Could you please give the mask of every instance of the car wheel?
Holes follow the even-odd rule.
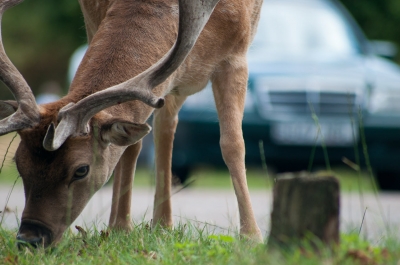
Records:
[[[399,191],[400,189],[400,172],[394,171],[377,171],[376,174],[376,178],[378,183],[381,190],[385,190],[390,191],[390,190],[395,191]]]
[[[184,184],[190,176],[191,170],[190,168],[186,166],[180,167],[174,167],[173,165],[172,170],[172,174],[174,178],[174,179],[173,183],[178,184]]]

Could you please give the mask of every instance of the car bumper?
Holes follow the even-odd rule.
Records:
[[[343,165],[343,157],[355,163],[359,162],[364,169],[369,163],[375,170],[391,170],[400,171],[400,126],[384,126],[367,118],[355,142],[342,146],[324,146],[320,143],[310,144],[285,144],[277,143],[271,135],[272,122],[259,119],[245,119],[242,126],[246,149],[246,166],[262,166],[264,159],[267,165],[271,165],[280,170],[301,170],[319,167],[326,167],[334,165]],[[224,166],[223,160],[219,145],[219,124],[216,116],[210,115],[202,115],[203,119],[194,119],[184,115],[180,119],[175,137],[173,156],[173,167],[192,167],[204,165]],[[389,121],[380,119],[388,125]]]

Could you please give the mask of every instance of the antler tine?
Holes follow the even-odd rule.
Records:
[[[59,113],[59,117],[60,122],[54,133],[48,131],[48,135],[54,135],[54,139],[50,139],[50,136],[45,139],[44,145],[47,150],[55,150],[59,148],[69,136],[78,133],[87,133],[87,123],[95,114],[104,109],[117,104],[133,100],[140,100],[149,105],[155,108],[159,108],[163,106],[164,100],[155,96],[152,92],[152,89],[167,79],[179,66],[185,59],[191,50],[219,0],[203,0],[199,1],[189,0],[179,0],[179,23],[178,36],[174,45],[164,57],[144,72],[133,78],[122,83],[91,95],[74,104],[66,105]],[[54,127],[48,129],[54,131]]]
[[[10,116],[0,121],[0,135],[2,135],[12,131],[19,130],[33,125],[39,121],[40,117],[39,111],[33,94],[29,86],[23,77],[13,64],[9,59],[5,52],[1,36],[1,29],[0,31],[0,79],[7,85],[17,101],[19,106],[18,110]],[[0,24],[3,15],[6,10],[22,2],[24,0],[4,0],[0,2]]]

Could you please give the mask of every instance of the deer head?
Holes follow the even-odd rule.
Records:
[[[167,79],[185,59],[211,14],[218,0],[199,1],[179,0],[179,28],[176,42],[166,55],[144,72],[124,82],[81,98],[77,98],[71,93],[56,102],[44,105],[37,105],[32,92],[27,83],[5,54],[2,42],[0,52],[0,78],[9,88],[17,101],[3,101],[0,105],[0,135],[15,131],[19,133],[21,141],[15,155],[16,165],[24,184],[26,202],[17,238],[21,243],[48,246],[59,240],[65,230],[81,212],[93,194],[108,180],[126,147],[139,141],[152,129],[146,124],[137,124],[111,115],[104,109],[129,101],[142,102],[153,108],[163,107],[164,99],[154,95],[152,90]],[[0,16],[9,8],[17,4],[23,0],[1,0],[0,5]]]

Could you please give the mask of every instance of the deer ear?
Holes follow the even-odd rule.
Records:
[[[0,120],[5,118],[9,116],[15,112],[18,108],[18,104],[17,101],[9,100],[5,101],[0,101]]]
[[[123,121],[117,121],[110,123],[106,124],[101,127],[101,136],[102,140],[106,143],[111,143],[120,146],[126,146],[135,144],[145,136],[151,131],[151,127],[147,124],[139,124]]]

